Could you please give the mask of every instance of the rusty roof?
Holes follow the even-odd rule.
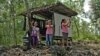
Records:
[[[57,3],[55,4],[47,5],[40,7],[34,8],[28,9],[30,10],[25,11],[19,15],[21,15],[26,16],[28,13],[37,14],[48,17],[50,17],[50,14],[51,16],[54,12],[64,15],[69,16],[73,16],[77,15],[77,12],[74,11],[63,4],[61,3]]]

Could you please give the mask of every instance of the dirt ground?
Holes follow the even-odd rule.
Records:
[[[4,47],[0,48],[0,56],[100,56],[100,42],[94,42],[96,41],[92,42],[87,42],[79,41],[77,42],[73,42],[73,45],[71,49],[69,50],[63,47],[56,45],[53,46],[48,49],[44,46],[45,47],[39,48],[33,48],[29,50],[25,51],[23,51],[23,49],[18,47],[14,48],[10,48],[6,49],[8,48],[2,48]]]

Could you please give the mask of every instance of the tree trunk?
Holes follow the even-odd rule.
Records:
[[[79,35],[79,31],[76,21],[74,20],[75,25],[77,30],[78,37],[81,37]]]
[[[14,33],[13,31],[14,35],[15,45],[17,45],[17,40],[16,35],[15,22],[15,15],[14,4],[14,0],[10,0],[11,4],[10,5],[10,13],[11,17],[13,20],[13,29]]]
[[[26,30],[29,30],[30,27],[28,26],[30,25],[29,21],[30,21],[29,15],[30,14],[26,15],[24,19],[25,22],[24,27],[26,24]],[[27,11],[29,9],[29,5],[28,0],[24,0],[25,6]]]

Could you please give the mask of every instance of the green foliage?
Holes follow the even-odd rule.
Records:
[[[100,18],[99,16],[100,14],[100,0],[94,0],[90,1],[92,2],[92,8],[96,19]]]
[[[100,28],[99,30],[100,26],[100,0],[91,0],[91,4],[93,11],[94,18],[93,19],[94,21],[93,22],[95,26],[95,33],[96,35],[100,35]]]
[[[25,33],[25,31],[23,31],[24,18],[20,16],[17,15],[19,14],[24,11],[25,11],[30,8],[40,7],[41,6],[50,4],[55,3],[61,0],[0,0],[0,45],[8,45],[6,46],[14,45],[15,43],[15,39],[17,43],[18,44],[22,44],[23,42],[23,40],[22,39]],[[90,25],[92,25],[92,23],[88,23],[82,20],[81,24],[80,21],[80,17],[79,19],[76,15],[76,17],[73,17],[72,21],[73,37],[75,40],[92,40],[97,39],[95,40],[99,39],[99,35],[98,38],[94,35],[93,30],[93,28],[89,28]],[[84,0],[78,0],[74,1],[70,0],[64,0],[63,4],[64,4],[68,7],[78,12],[79,14],[83,12],[83,6]],[[98,0],[98,2],[94,0],[92,0],[93,2],[93,8],[97,7],[96,8],[95,10],[94,8],[94,12],[96,16],[94,17],[97,17],[98,19],[98,17],[100,14],[100,13],[96,13],[99,12],[100,12],[99,10],[100,6],[99,7],[100,1]],[[12,1],[12,4],[9,2]],[[14,35],[14,33],[15,34],[15,38]],[[15,16],[10,16],[13,15]],[[12,20],[14,19],[15,21]],[[15,24],[15,29],[14,27]],[[15,33],[14,32],[15,30]]]

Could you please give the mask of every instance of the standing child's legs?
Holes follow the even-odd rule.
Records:
[[[68,33],[62,33],[63,35],[63,37],[62,42],[64,47],[66,43],[67,46],[68,44],[67,45],[68,41],[67,43],[68,40]]]
[[[65,33],[65,43],[68,47],[68,33]]]
[[[35,48],[38,44],[38,40],[37,36],[34,36],[33,39],[33,45]]]
[[[53,39],[53,35],[51,33],[49,36],[50,47],[52,45]]]
[[[49,34],[46,34],[46,45],[49,46]]]
[[[65,39],[64,41],[65,37],[65,33],[62,33],[63,37],[62,38],[62,45],[64,48]]]
[[[46,42],[47,46],[51,46],[53,41],[52,38],[52,34],[47,34],[46,37]]]

